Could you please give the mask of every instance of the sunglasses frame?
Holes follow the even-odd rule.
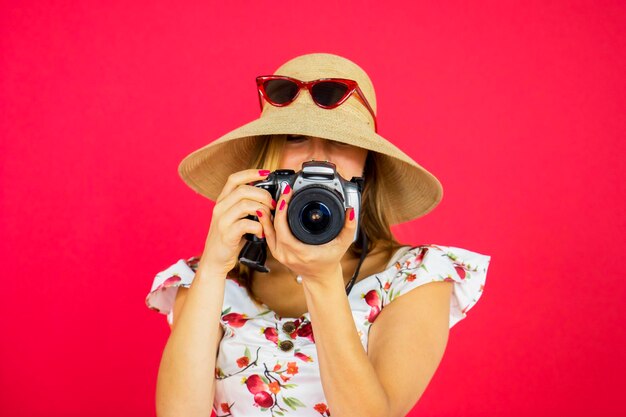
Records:
[[[310,95],[317,106],[326,109],[333,109],[341,105],[351,96],[356,92],[356,96],[366,107],[372,115],[374,122],[375,132],[377,132],[377,120],[373,110],[362,91],[355,80],[340,78],[324,78],[308,81],[302,81],[288,76],[274,75],[264,75],[256,77],[257,87],[261,111],[263,108],[263,100],[276,107],[283,107],[288,105],[295,101],[304,87],[308,90]],[[328,106],[318,103],[313,96],[312,88],[318,83],[328,81],[341,83],[346,85],[348,89],[343,98],[333,105]],[[281,104],[273,102],[267,95],[265,90],[264,83],[269,80],[286,80],[294,82],[298,86],[298,90],[293,98],[288,102]]]

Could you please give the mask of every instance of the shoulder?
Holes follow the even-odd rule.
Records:
[[[148,308],[163,314],[168,314],[168,319],[170,319],[172,310],[177,297],[179,288],[188,288],[194,279],[198,264],[199,259],[198,255],[187,258],[182,258],[172,264],[166,268],[158,272],[153,276],[151,288],[145,298],[145,303]]]
[[[467,312],[477,303],[483,292],[486,281],[487,271],[491,257],[478,252],[458,247],[433,244],[423,244],[409,248],[395,263],[392,277],[383,300],[383,306],[391,304],[395,299],[421,287],[427,287],[429,283],[439,282],[450,283],[438,286],[447,289],[435,290],[432,285],[430,290],[420,289],[419,293],[434,292],[453,294],[450,303],[450,327],[465,317]],[[420,296],[415,294],[413,298]]]

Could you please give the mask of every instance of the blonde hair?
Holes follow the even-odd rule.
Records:
[[[381,247],[388,252],[387,259],[391,257],[396,248],[403,245],[396,240],[391,231],[389,221],[383,209],[381,188],[384,184],[384,178],[379,170],[380,165],[379,154],[373,151],[368,151],[364,169],[364,189],[361,195],[360,227],[367,237],[367,253],[371,252],[373,248]],[[272,135],[262,135],[254,157],[249,166],[251,168],[268,169],[272,171],[283,167],[279,166],[282,154],[288,135],[284,134],[276,134]],[[251,299],[261,304],[261,302],[252,290],[252,269],[238,262],[235,267],[227,275],[237,280],[241,285],[245,287]],[[347,250],[356,258],[360,258],[363,251],[361,239],[357,239]]]

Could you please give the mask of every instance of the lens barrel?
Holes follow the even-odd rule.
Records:
[[[287,218],[292,234],[304,243],[317,245],[326,243],[335,239],[342,230],[345,220],[345,213],[342,198],[337,191],[323,185],[308,185],[293,195],[288,208]]]

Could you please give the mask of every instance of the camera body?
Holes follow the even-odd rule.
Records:
[[[288,184],[293,191],[287,210],[287,216],[288,224],[293,235],[305,244],[320,245],[328,242],[336,238],[343,228],[345,220],[345,210],[349,207],[354,208],[356,227],[353,242],[359,238],[360,228],[359,224],[361,203],[361,195],[364,185],[364,177],[353,177],[349,181],[340,176],[336,169],[336,165],[328,161],[318,161],[312,160],[303,163],[300,171],[281,169],[271,172],[265,180],[253,182],[254,186],[267,190],[277,202]],[[265,247],[260,248],[259,243],[265,245],[265,239],[252,234],[248,233],[244,236],[249,241],[242,251],[241,262],[262,272],[269,271],[262,265],[265,261]],[[256,215],[247,217],[258,221]],[[249,247],[251,243],[257,244],[254,248]]]
[[[358,239],[360,205],[363,186],[363,177],[353,177],[349,182],[339,175],[334,164],[327,161],[313,161],[303,162],[301,171],[297,172],[290,170],[277,170],[269,174],[268,178],[252,185],[267,190],[277,202],[285,187],[289,183],[293,193],[288,207],[287,216],[289,226],[293,235],[305,244],[318,245],[326,243],[334,239],[340,232],[343,227],[345,219],[345,211],[349,206],[354,208],[357,227],[355,231],[354,240]]]

